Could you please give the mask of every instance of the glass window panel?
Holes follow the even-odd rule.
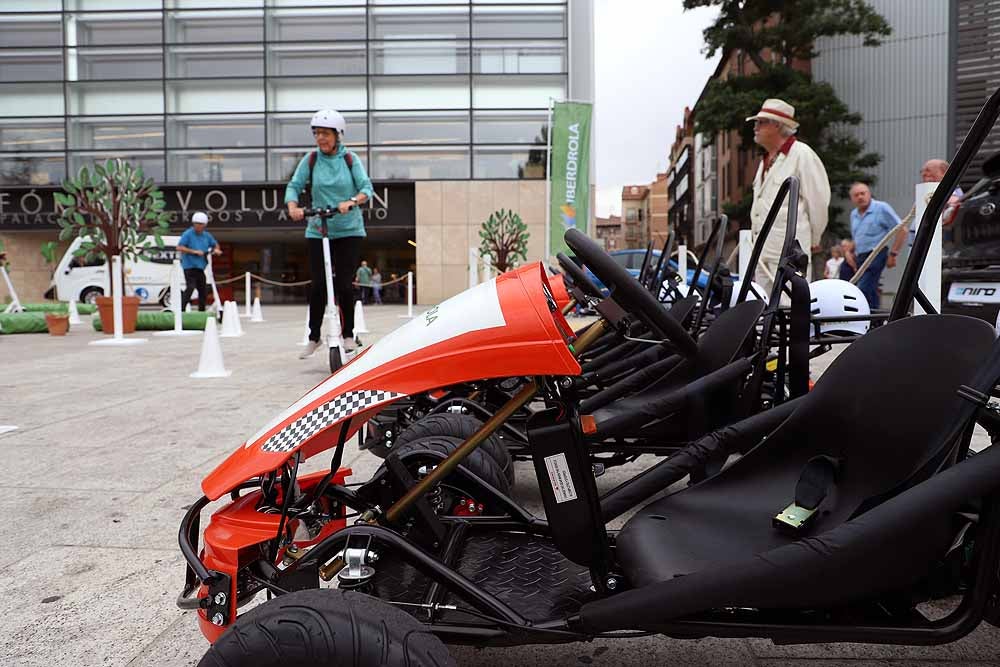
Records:
[[[161,9],[161,0],[66,0],[65,7],[66,10],[122,10]]]
[[[60,150],[65,148],[65,133],[64,122],[62,118],[52,118],[50,119],[18,119],[0,120],[0,151]]]
[[[384,110],[438,108],[436,109],[469,108],[469,76],[453,76],[429,77],[371,77],[372,89],[372,101],[371,108]]]
[[[437,144],[444,143],[465,144],[469,143],[469,117],[466,111],[458,112],[431,112],[425,113],[393,112],[374,112],[371,117],[371,142],[381,144]]]
[[[121,158],[128,161],[132,166],[142,168],[144,175],[159,183],[163,183],[165,179],[164,157],[162,152],[108,151],[100,152],[82,152],[69,154],[69,163],[70,173],[77,174],[82,166],[90,168],[96,163],[103,163],[112,158]]]
[[[67,48],[67,80],[126,79],[161,78],[163,74],[162,50],[158,47],[145,48],[140,47],[116,48]]]
[[[229,11],[220,9],[200,11],[169,11],[166,16],[166,36],[169,43],[205,43],[212,44],[222,42],[245,42],[258,43],[263,41],[263,10],[243,9]]]
[[[62,10],[62,0],[33,0],[31,7],[31,11],[53,11],[57,12]],[[19,12],[24,11],[24,0],[0,0],[0,12]]]
[[[79,46],[129,44],[145,45],[162,43],[162,12],[139,12],[137,13],[106,13],[66,14],[65,29],[65,42],[67,46]]]
[[[65,156],[61,154],[42,154],[18,153],[14,155],[6,154],[0,154],[0,184],[9,185],[47,185],[61,183],[65,176]]]
[[[313,112],[300,112],[302,113],[268,114],[268,144],[272,146],[311,146],[315,143],[309,127]],[[365,145],[367,141],[367,126],[366,113],[343,113],[347,124],[344,139],[346,145],[351,146]]]
[[[475,76],[473,82],[473,105],[478,108],[548,108],[550,99],[562,100],[566,96],[566,76],[521,75],[519,76]]]
[[[266,180],[264,150],[235,150],[233,151],[168,151],[167,156],[169,182],[224,182],[261,181]]]
[[[268,45],[268,75],[273,76],[346,75],[366,75],[365,56],[366,58],[365,43],[308,43],[302,44],[284,43]]]
[[[264,115],[246,115],[238,116],[226,115],[224,116],[172,116],[167,118],[168,145],[173,148],[264,146]]]
[[[163,147],[163,116],[141,116],[140,117],[101,118],[69,117],[69,144],[71,149],[103,149],[108,150],[131,149],[154,149]]]
[[[0,47],[25,47],[62,46],[61,15],[0,15]]]
[[[479,179],[541,179],[545,177],[547,150],[543,147],[536,149],[528,149],[524,147],[479,147],[474,149],[474,166],[473,177]]]
[[[265,0],[265,4],[269,7],[307,7],[320,6],[324,7],[335,6],[339,7],[344,6],[363,6],[366,4],[364,0]],[[198,1],[196,0],[186,0],[189,1]]]
[[[321,41],[330,43],[341,41],[363,40],[367,38],[365,26],[365,7],[355,7],[353,8],[303,8],[268,10],[267,15],[267,32],[269,41],[285,41],[292,42]]]
[[[162,83],[158,81],[137,81],[124,85],[113,82],[76,82],[68,84],[69,115],[120,115],[143,114],[162,114],[164,105]]]
[[[268,80],[268,111],[300,111],[330,108],[341,110],[358,110],[367,108],[367,100],[365,78],[340,77],[336,78],[273,78]]]
[[[482,6],[473,8],[472,28],[473,38],[504,38],[511,37],[523,39],[540,38],[561,38],[566,36],[566,8],[562,6],[511,5],[503,7],[492,7]]]
[[[376,148],[372,147],[372,157],[371,172],[375,178],[411,180],[444,179],[452,180],[469,178],[470,163],[468,149],[445,148],[438,149],[430,148]]]
[[[268,170],[267,179],[271,181],[288,181],[301,160],[309,151],[314,149],[313,145],[275,149],[268,150]],[[368,156],[365,150],[351,148],[367,169]]]
[[[547,124],[547,112],[528,111],[492,112],[479,111],[474,113],[473,122],[473,135],[475,143],[538,143],[542,145],[546,143],[543,132]]]
[[[8,50],[0,51],[0,81],[62,81],[63,75],[62,50],[24,50]]]
[[[263,7],[264,0],[164,0],[164,6],[168,9],[200,9],[212,7],[229,8],[248,8]]]
[[[64,111],[63,83],[17,83],[15,84],[0,84],[0,116],[47,116],[62,115]]]
[[[376,5],[408,5],[431,4],[426,0],[370,0],[369,4]],[[433,4],[438,4],[442,5],[446,4],[461,5],[465,5],[469,4],[469,0],[433,0]]]
[[[167,54],[167,78],[222,77],[263,77],[263,46],[255,44],[242,45],[178,46],[169,47]]]
[[[463,74],[469,72],[469,42],[372,42],[370,49],[372,74]]]
[[[370,28],[369,39],[411,39],[415,38],[430,39],[467,39],[469,35],[469,7],[439,7],[388,7],[371,9],[369,14]]]
[[[475,73],[496,74],[532,74],[565,73],[567,69],[565,42],[488,42],[476,44],[473,60]]]
[[[263,79],[194,80],[171,80],[166,83],[167,91],[166,106],[168,114],[185,113],[260,112],[264,107]]]

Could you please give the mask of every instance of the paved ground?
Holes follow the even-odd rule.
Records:
[[[150,338],[148,344],[131,348],[96,348],[85,343],[99,337],[87,325],[60,339],[42,335],[0,336],[0,425],[17,424],[18,430],[0,435],[0,513],[4,518],[0,554],[0,665],[194,665],[206,648],[191,612],[181,613],[173,603],[183,581],[183,563],[175,539],[184,507],[200,495],[199,480],[269,418],[326,376],[323,355],[299,362],[303,307],[265,308],[266,324],[244,324],[249,333],[242,338],[222,340],[226,364],[234,372],[229,379],[194,381],[187,376],[198,364],[200,338]],[[1000,664],[1000,632],[985,625],[961,642],[942,648],[900,648],[857,645],[775,646],[768,641],[719,640],[677,641],[664,638],[485,651],[457,648],[453,652],[462,665],[747,665],[769,665]],[[400,324],[401,307],[368,308],[367,318],[376,338]],[[345,460],[363,479],[378,463],[350,444]],[[533,497],[530,466],[519,470],[518,497]],[[599,480],[607,488],[635,470],[615,469]]]

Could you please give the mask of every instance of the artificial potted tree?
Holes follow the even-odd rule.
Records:
[[[121,256],[123,268],[127,260],[134,260],[149,248],[163,247],[162,235],[168,231],[169,214],[165,212],[163,195],[152,179],[145,178],[142,169],[116,157],[90,169],[83,167],[75,178],[67,178],[63,183],[63,192],[54,194],[61,211],[58,221],[61,228],[60,240],[69,240],[75,237],[81,237],[81,245],[74,254],[88,260],[103,256],[110,271],[113,256]],[[140,298],[123,294],[123,333],[134,333]],[[114,294],[96,298],[104,334],[114,334],[113,305]],[[113,290],[114,280],[108,280]]]
[[[480,257],[489,257],[493,268],[500,274],[516,267],[519,261],[524,261],[526,257],[529,234],[526,226],[518,214],[511,210],[500,209],[492,214],[483,224],[479,232],[481,242],[479,250]]]
[[[48,331],[52,336],[63,336],[69,331],[69,313],[51,312],[46,311],[44,315]],[[48,267],[54,266],[56,258],[57,242],[50,241],[42,244],[40,252]]]

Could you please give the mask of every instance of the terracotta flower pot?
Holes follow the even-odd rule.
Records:
[[[69,328],[69,315],[64,315],[56,313],[45,313],[45,318],[48,331],[52,336],[64,336],[67,332]]]
[[[140,298],[135,296],[124,296],[122,305],[123,311],[123,334],[135,333]],[[104,333],[110,335],[114,334],[113,301],[112,297],[98,296],[95,300]]]

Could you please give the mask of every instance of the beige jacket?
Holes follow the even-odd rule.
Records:
[[[813,244],[818,242],[828,223],[828,209],[831,195],[829,182],[825,167],[815,152],[804,142],[796,140],[791,146],[787,154],[780,152],[762,180],[763,160],[758,166],[753,185],[753,202],[751,210],[751,226],[755,239],[761,228],[784,180],[790,176],[797,176],[800,182],[798,214],[796,237],[804,251],[808,254]],[[788,208],[786,199],[767,238],[761,257],[763,267],[759,266],[756,275],[758,282],[769,288],[784,241]]]

